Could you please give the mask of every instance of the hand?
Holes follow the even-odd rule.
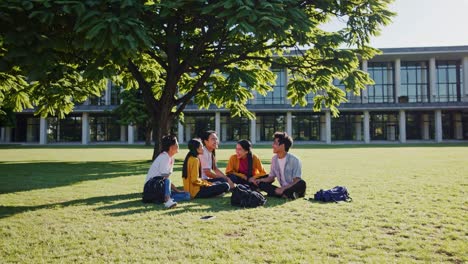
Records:
[[[258,185],[258,180],[253,177],[249,178],[248,182],[249,182],[255,185]]]
[[[275,188],[275,193],[278,195],[282,195],[284,191],[283,188],[277,188],[276,190]]]
[[[233,184],[232,180],[226,177],[226,179],[230,187],[230,189],[234,189],[236,187],[234,183]]]

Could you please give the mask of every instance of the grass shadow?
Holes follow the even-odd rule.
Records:
[[[163,214],[176,215],[188,212],[199,212],[203,214],[214,214],[223,211],[248,210],[254,208],[241,208],[230,205],[230,196],[205,199],[196,199],[185,202],[180,202],[176,208],[168,210],[161,204],[145,203],[141,202],[141,193],[130,193],[128,194],[122,194],[107,196],[102,196],[72,200],[64,202],[32,206],[0,206],[0,219],[10,217],[17,214],[44,209],[55,209],[65,207],[80,205],[94,206],[99,205],[93,210],[100,211],[107,211],[106,215],[118,217],[154,211],[159,209]],[[264,207],[270,207],[279,206],[289,201],[285,199],[271,197],[267,197],[268,200]]]
[[[51,188],[65,186],[85,181],[96,180],[108,178],[146,174],[149,167],[148,161],[123,161],[101,162],[29,162],[0,162],[0,182],[3,182],[0,186],[0,194]]]
[[[32,206],[0,206],[0,219],[12,216],[21,213],[29,211],[34,211],[44,209],[49,209],[56,208],[65,207],[83,204],[86,205],[94,205],[102,203],[107,204],[111,204],[117,201],[122,200],[135,199],[130,203],[134,205],[138,201],[141,205],[141,193],[131,193],[127,194],[123,194],[108,196],[101,196],[82,199],[72,200],[64,202]],[[106,205],[102,207],[110,206]]]

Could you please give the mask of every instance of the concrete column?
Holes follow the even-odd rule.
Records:
[[[128,144],[134,144],[135,141],[134,136],[134,129],[135,127],[131,125],[128,125],[127,129],[128,133],[127,132],[128,136]]]
[[[454,119],[455,125],[454,123],[455,133],[455,139],[460,140],[464,139],[463,138],[463,131],[462,114],[460,113],[455,113],[454,115]]]
[[[320,115],[320,141],[322,141],[326,142],[326,116],[324,115]]]
[[[435,110],[435,141],[438,143],[442,142],[443,138],[442,123],[442,111],[440,110]]]
[[[394,141],[396,140],[396,123],[397,121],[393,115],[390,115],[389,120],[390,121],[389,125],[390,125],[388,129],[387,140]]]
[[[282,102],[289,105],[291,104],[291,100],[289,99],[287,99],[287,89],[286,89],[288,81],[287,69],[285,68],[284,68],[282,73],[284,76],[283,75],[285,82],[284,80],[284,84],[279,83],[281,84],[278,85],[282,85],[284,86],[283,93],[283,98],[286,100]],[[288,134],[290,135],[289,132]]]
[[[34,132],[31,125],[34,121],[35,122],[34,118],[27,118],[26,123],[27,121],[26,134],[26,142],[33,142],[34,136]]]
[[[461,89],[461,96],[462,102],[468,102],[468,57],[464,57],[463,60],[462,64],[463,72],[463,86]]]
[[[256,141],[261,141],[261,137],[262,125],[260,122],[257,127],[257,124],[256,127]]]
[[[291,137],[292,135],[292,114],[291,112],[287,112],[286,115],[286,131]]]
[[[108,80],[107,87],[105,91],[105,105],[110,105],[111,103],[111,90],[112,84],[110,80]]]
[[[398,97],[400,96],[401,84],[401,61],[399,58],[394,61],[394,69],[395,74],[394,79],[394,90],[395,88],[394,95],[394,102],[398,102]],[[390,92],[389,90],[388,92]]]
[[[39,137],[39,143],[40,145],[44,145],[47,144],[47,126],[48,128],[47,120],[46,118],[42,118],[41,116],[40,120]]]
[[[362,141],[362,131],[361,133],[362,127],[362,120],[361,116],[357,115],[355,118],[355,123],[356,127],[355,128],[356,140],[358,141]]]
[[[399,139],[401,143],[406,143],[406,115],[404,110],[400,110],[399,113]]]
[[[5,142],[6,137],[5,133],[6,135],[6,131],[5,127],[0,127],[0,142]]]
[[[430,58],[429,65],[429,91],[430,89],[429,100],[431,102],[435,102],[436,100],[437,82],[436,63],[436,59],[434,58]]]
[[[192,138],[191,131],[191,126],[187,125],[185,128],[185,138],[188,140]]]
[[[221,131],[216,131],[221,134],[217,136],[221,137],[220,138],[220,141],[224,142],[227,141],[227,124],[223,124],[222,126],[221,124]]]
[[[361,93],[362,103],[368,103],[368,94],[367,87],[366,85],[366,89],[362,90]],[[363,60],[362,63],[362,71],[367,72],[368,72],[368,62],[367,60]]]
[[[89,136],[90,138],[89,129],[89,114],[87,113],[83,113],[82,116],[82,143],[83,145],[87,145],[89,142]]]
[[[420,101],[424,102],[428,102],[427,86],[423,85],[422,85],[419,87],[416,88],[419,89],[419,92],[422,100]],[[422,62],[420,63],[421,69],[421,73],[420,71],[422,81],[427,80],[427,71],[425,65],[426,67],[426,62]]]
[[[364,111],[364,120],[363,124],[364,128],[364,142],[367,143],[365,144],[370,143],[370,116],[369,111]]]
[[[256,144],[256,118],[255,118],[251,120],[250,121],[250,140],[252,144]],[[255,117],[255,113],[251,113],[254,115]]]
[[[331,113],[328,109],[326,112],[325,110],[325,140],[326,144],[331,144]]]
[[[220,123],[220,112],[216,112],[215,115],[215,131],[218,133],[220,133],[221,126]]]
[[[421,136],[423,140],[429,140],[430,138],[430,129],[429,123],[430,125],[429,115],[427,114],[423,114],[422,117],[421,132]]]
[[[127,127],[125,126],[120,126],[120,142],[125,142],[127,138],[126,135],[127,137]]]
[[[178,122],[178,141],[179,143],[183,143],[185,142],[184,137],[184,125],[180,122]],[[187,143],[190,139],[191,138],[187,138]]]
[[[5,127],[5,142],[11,142],[12,140],[12,128],[10,127]]]

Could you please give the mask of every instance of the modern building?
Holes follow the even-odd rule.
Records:
[[[361,67],[375,80],[375,85],[369,86],[358,96],[347,94],[348,102],[340,105],[340,116],[334,119],[326,108],[320,112],[314,112],[311,105],[305,107],[291,106],[286,97],[286,87],[288,79],[285,69],[273,69],[278,77],[274,90],[265,97],[257,95],[247,106],[255,114],[256,120],[230,117],[228,110],[215,108],[201,110],[195,105],[189,105],[184,112],[186,122],[173,128],[180,142],[185,142],[202,130],[211,129],[218,131],[222,143],[247,138],[254,143],[271,142],[274,131],[287,131],[298,142],[331,144],[338,143],[430,142],[468,141],[468,46],[452,46],[447,47],[390,48],[382,49],[383,53],[368,61],[362,60]],[[144,141],[144,135],[141,129],[132,126],[124,127],[117,124],[111,112],[120,101],[118,95],[120,88],[110,84],[103,97],[90,99],[86,104],[76,106],[74,111],[64,119],[35,117],[32,110],[26,110],[16,115],[16,127],[0,127],[0,142],[5,143],[14,142],[44,144],[67,142],[85,144],[100,142],[129,143]],[[308,101],[312,104],[313,96],[308,96]]]

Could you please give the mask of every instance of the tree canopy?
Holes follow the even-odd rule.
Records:
[[[75,102],[81,102],[91,95],[99,95],[105,87],[107,78],[127,89],[140,89],[146,106],[154,122],[154,137],[156,141],[169,130],[172,122],[192,100],[202,109],[213,105],[230,109],[232,115],[252,116],[245,105],[255,92],[265,96],[276,80],[271,68],[287,68],[289,79],[286,95],[293,105],[306,106],[306,95],[315,93],[313,109],[318,110],[326,106],[336,115],[336,106],[345,101],[345,93],[333,85],[333,79],[339,79],[348,90],[357,93],[372,81],[367,74],[359,69],[359,59],[369,59],[379,51],[369,46],[370,37],[378,34],[381,27],[389,23],[393,13],[388,10],[389,0],[225,0],[218,1],[200,0],[82,0],[3,0],[0,5],[0,109],[10,108],[17,111],[34,106],[37,114],[62,116],[72,110]],[[320,28],[331,19],[338,19],[343,22],[343,28],[334,32],[328,32]],[[160,147],[156,143],[155,152]]]

